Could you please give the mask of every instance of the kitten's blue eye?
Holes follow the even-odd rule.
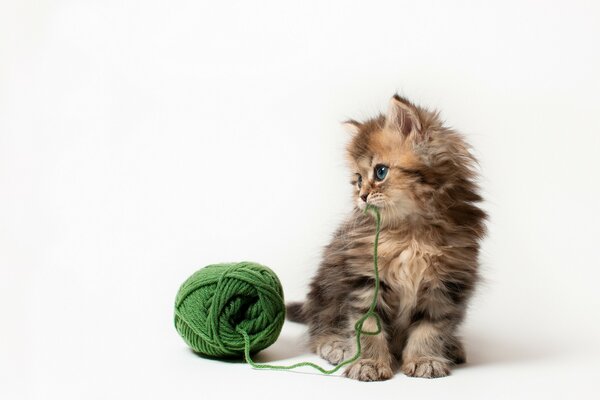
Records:
[[[384,165],[377,165],[375,168],[374,173],[375,171],[375,176],[376,180],[380,181],[384,180],[388,172],[388,167]]]

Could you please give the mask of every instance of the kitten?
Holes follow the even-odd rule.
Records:
[[[380,208],[382,220],[379,248],[379,262],[381,286],[377,310],[383,322],[383,332],[375,336],[362,336],[362,357],[345,370],[345,376],[363,381],[390,379],[398,366],[408,376],[430,378],[448,376],[451,365],[465,362],[465,352],[456,332],[465,314],[467,304],[478,278],[479,241],[484,235],[486,214],[477,205],[481,200],[476,182],[475,160],[462,136],[442,124],[438,114],[416,106],[396,94],[391,100],[387,113],[361,123],[352,120],[344,124],[354,133],[347,149],[348,160],[353,173],[355,207],[326,248],[318,271],[312,281],[306,302],[288,304],[288,319],[309,324],[310,349],[332,364],[337,364],[355,354],[354,322],[369,309],[374,289],[373,266],[374,217],[363,213],[367,203]],[[372,331],[376,329],[375,321],[368,319],[362,329]]]

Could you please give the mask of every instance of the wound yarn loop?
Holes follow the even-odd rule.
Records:
[[[229,358],[242,357],[246,348],[248,353],[255,353],[273,344],[278,337],[285,319],[285,308],[281,283],[275,273],[266,266],[250,262],[231,263],[210,265],[201,269],[188,278],[181,286],[176,297],[175,308],[175,327],[186,343],[196,352],[204,356]],[[240,335],[239,330],[246,332],[247,338]]]
[[[302,362],[287,366],[281,365],[259,364],[252,360],[251,355],[273,344],[279,335],[285,319],[285,307],[281,283],[273,271],[259,264],[248,262],[210,265],[198,271],[185,281],[177,294],[175,308],[175,327],[184,340],[193,350],[202,355],[212,357],[244,357],[246,362],[256,369],[287,370],[310,366],[324,374],[332,374],[359,359],[362,351],[361,339],[362,335],[376,335],[382,332],[381,321],[376,309],[380,283],[378,267],[378,246],[381,216],[377,208],[369,205],[364,212],[371,211],[375,217],[376,227],[373,257],[374,279],[374,289],[372,302],[368,310],[355,324],[356,352],[353,357],[342,362],[329,370],[311,362]],[[376,331],[367,331],[362,328],[369,318],[375,320]]]

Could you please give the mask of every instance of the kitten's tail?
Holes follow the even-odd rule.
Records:
[[[286,304],[286,317],[289,321],[301,323],[306,323],[307,319],[303,309],[304,303],[302,302],[292,302]]]

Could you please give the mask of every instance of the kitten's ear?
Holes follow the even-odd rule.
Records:
[[[413,132],[421,132],[421,124],[415,107],[407,100],[402,98],[396,94],[390,99],[390,101],[385,124],[386,128],[398,131],[404,135],[407,136]]]
[[[353,135],[355,135],[359,133],[362,126],[362,124],[354,120],[347,120],[342,123],[342,125],[347,132]]]

